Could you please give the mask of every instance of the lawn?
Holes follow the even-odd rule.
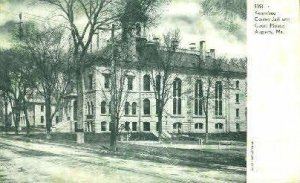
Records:
[[[45,134],[37,133],[29,136],[21,135],[0,135],[0,145],[2,149],[0,153],[3,158],[0,162],[9,162],[10,164],[4,169],[0,167],[0,180],[10,179],[15,180],[23,179],[47,182],[51,182],[54,175],[64,182],[81,182],[78,180],[92,182],[99,182],[101,176],[101,182],[135,182],[138,180],[144,182],[246,182],[246,163],[245,158],[246,150],[245,143],[240,141],[222,141],[214,139],[208,145],[199,145],[194,141],[186,141],[178,139],[171,141],[160,142],[156,141],[118,141],[118,152],[113,152],[109,151],[109,134],[85,134],[85,144],[76,144],[76,134],[65,134],[53,133],[51,139],[47,140]],[[72,172],[74,168],[82,175],[82,179],[77,180],[75,177],[70,181],[65,177],[63,172]],[[9,172],[16,171],[17,177],[11,177]],[[24,165],[24,161],[28,162],[29,164]],[[40,162],[33,164],[29,162]],[[40,167],[47,164],[47,167]]]

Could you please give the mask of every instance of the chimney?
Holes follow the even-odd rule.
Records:
[[[205,46],[205,41],[200,41],[200,56],[201,60],[203,60],[204,62],[206,49]]]
[[[210,55],[212,59],[215,59],[215,49],[210,49]]]
[[[190,51],[191,50],[195,50],[196,48],[196,44],[194,43],[190,43],[189,46]]]

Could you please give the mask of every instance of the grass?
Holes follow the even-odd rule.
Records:
[[[231,166],[243,168],[246,167],[246,148],[244,142],[239,148],[231,149],[232,145],[228,145],[226,149],[211,149],[207,148],[195,149],[181,149],[169,147],[158,147],[121,142],[118,142],[118,152],[109,152],[109,133],[96,134],[90,133],[85,133],[85,144],[76,144],[76,133],[53,133],[51,139],[47,140],[45,134],[39,133],[37,134],[32,134],[28,137],[21,135],[9,135],[6,137],[11,137],[17,140],[28,141],[46,142],[57,143],[61,145],[71,145],[80,148],[84,147],[102,156],[118,156],[119,158],[128,159],[149,160],[151,161],[172,164],[205,168],[212,169],[227,169]],[[179,143],[184,144],[196,142],[190,141],[178,140],[172,141],[177,144]],[[245,170],[240,170],[233,170],[239,173],[245,173]],[[237,144],[241,144],[242,143],[236,140]],[[215,139],[212,140],[214,143]]]

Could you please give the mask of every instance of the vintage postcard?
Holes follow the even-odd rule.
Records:
[[[76,182],[127,183],[144,182],[195,182],[199,183],[236,182],[300,182],[300,151],[298,115],[300,102],[298,95],[300,88],[299,71],[299,1],[291,0],[150,0],[0,0],[0,182],[44,182],[48,183]]]

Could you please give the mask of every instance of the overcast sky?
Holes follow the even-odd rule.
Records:
[[[156,26],[152,28],[148,32],[149,35],[154,35],[160,37],[165,33],[171,30],[179,29],[181,34],[181,42],[180,46],[184,48],[188,48],[189,43],[196,43],[198,47],[200,40],[205,40],[207,45],[207,49],[215,48],[217,56],[240,57],[246,57],[246,22],[237,16],[233,21],[239,27],[234,31],[228,31],[226,27],[219,26],[221,25],[223,20],[215,16],[209,17],[203,15],[203,11],[200,2],[202,0],[174,0],[167,5],[162,7],[162,15]],[[30,0],[0,0],[0,47],[9,47],[9,39],[8,35],[12,28],[16,28],[15,24],[18,19],[19,12],[23,12],[23,17],[24,21],[31,20],[40,22],[44,19],[34,16],[48,16],[54,13],[49,7],[46,8],[33,6]]]

